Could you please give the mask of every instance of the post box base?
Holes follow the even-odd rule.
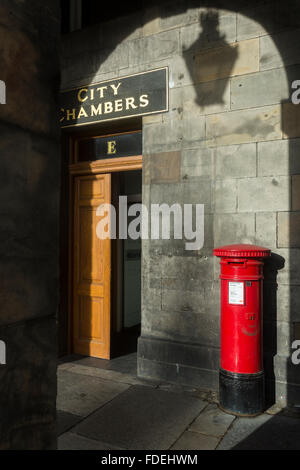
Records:
[[[219,375],[219,403],[221,408],[226,412],[240,416],[255,416],[262,413],[264,410],[264,372],[262,371],[258,373],[250,374],[233,373],[220,368]]]

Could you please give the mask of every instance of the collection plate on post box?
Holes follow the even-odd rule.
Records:
[[[244,305],[244,283],[242,282],[229,282],[228,285],[228,302],[229,304],[238,305]]]

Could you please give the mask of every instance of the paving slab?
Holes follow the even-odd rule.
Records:
[[[132,386],[109,403],[77,425],[73,431],[81,435],[126,449],[143,450],[160,450],[169,449],[204,407],[206,403],[192,396],[164,391],[153,388],[141,386]]]
[[[264,414],[260,416],[252,418],[237,418],[232,425],[221,442],[217,449],[222,450],[230,449],[235,450],[300,450],[300,422],[299,418],[286,417],[279,414],[275,416]]]
[[[193,422],[190,428],[190,431],[198,432],[204,434],[217,437],[221,437],[224,435],[231,424],[236,418],[235,416],[228,414],[224,412],[215,404],[209,404],[200,414],[198,418]]]
[[[159,384],[158,387],[161,390],[168,391],[176,393],[181,393],[185,392],[186,393],[195,394],[197,393],[197,389],[193,387],[189,387],[184,385],[179,384],[165,383],[161,383],[163,384]]]
[[[74,414],[59,410],[57,410],[57,434],[58,436],[68,430],[83,419],[81,416],[75,415]]]
[[[67,367],[71,365],[79,365],[91,367],[98,369],[113,370],[125,374],[136,376],[137,372],[137,353],[132,353],[126,355],[109,360],[91,357],[74,354],[65,357],[60,360],[60,364]]]
[[[97,368],[93,366],[89,366],[77,363],[73,363],[69,364],[63,364],[58,367],[59,372],[68,371],[77,374],[86,375],[92,377],[97,377],[102,379],[111,381],[124,383],[130,385],[135,385],[158,386],[158,382],[144,379],[140,379],[135,376],[108,369]]]
[[[127,355],[116,358],[110,361],[110,365],[108,369],[123,373],[127,374],[136,375],[137,373],[137,355],[136,353],[132,353]]]
[[[68,432],[61,435],[58,439],[58,450],[118,450],[114,446],[108,445],[104,443],[83,437],[71,432]]]
[[[57,409],[63,411],[79,416],[85,417],[95,410],[114,398],[121,393],[128,389],[129,385],[122,383],[105,380],[100,378],[77,374],[75,374],[67,370],[58,371],[58,384]]]
[[[219,438],[213,437],[214,436],[209,436],[195,432],[190,431],[186,431],[176,442],[171,448],[171,450],[214,450],[219,442]]]

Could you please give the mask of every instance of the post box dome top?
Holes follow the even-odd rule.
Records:
[[[213,252],[214,255],[220,257],[236,257],[257,258],[265,258],[270,256],[271,250],[267,248],[259,246],[248,244],[233,244],[219,247],[214,249]]]

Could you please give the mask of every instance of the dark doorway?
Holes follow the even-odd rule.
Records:
[[[114,357],[137,351],[137,339],[140,334],[141,322],[141,238],[133,239],[127,235],[127,238],[118,237],[112,241],[112,323],[111,354]],[[142,203],[142,174],[141,170],[121,172],[112,174],[112,203],[116,209],[117,229],[117,236],[120,232],[120,209],[119,200],[120,196],[126,197],[126,204],[127,210],[134,204]],[[136,216],[129,217],[127,213],[126,222],[126,229]]]

